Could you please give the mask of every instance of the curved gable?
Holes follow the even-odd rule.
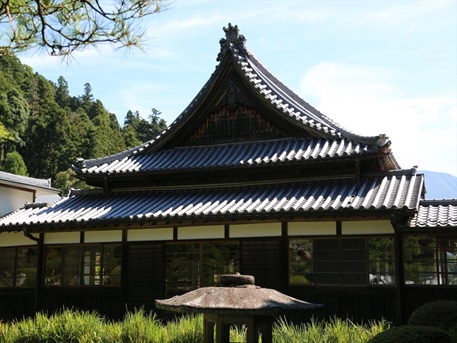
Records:
[[[217,59],[219,63],[210,78],[188,106],[168,128],[155,139],[123,152],[100,159],[79,161],[75,169],[78,174],[83,174],[85,170],[128,160],[136,156],[141,156],[163,150],[189,146],[209,145],[250,141],[258,141],[289,138],[294,139],[317,139],[344,140],[363,145],[370,146],[369,150],[378,151],[382,150],[383,160],[379,162],[380,170],[400,169],[390,150],[390,142],[386,135],[370,136],[361,136],[348,131],[318,111],[284,85],[256,59],[254,55],[247,49],[244,36],[239,34],[238,27],[230,24],[224,30],[227,36],[220,41],[221,48]]]

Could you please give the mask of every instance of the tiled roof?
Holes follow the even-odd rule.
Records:
[[[305,215],[313,212],[322,214],[341,213],[382,213],[394,209],[416,210],[424,181],[422,175],[392,175],[371,177],[362,180],[358,183],[353,179],[334,180],[266,185],[192,189],[156,190],[138,192],[115,192],[107,196],[100,192],[77,193],[49,207],[34,207],[18,210],[0,220],[0,228],[4,231],[17,230],[26,225],[31,229],[35,227],[47,228],[54,224],[68,227],[80,225],[107,225],[120,222],[145,221],[166,221],[192,219],[210,220],[236,218],[265,217],[281,215]]]
[[[370,137],[357,135],[347,130],[320,112],[305,101],[291,90],[273,75],[247,48],[244,43],[244,39],[232,39],[220,42],[224,51],[224,44],[237,61],[238,65],[245,77],[254,87],[261,96],[281,111],[286,118],[294,120],[304,126],[312,129],[323,134],[327,137],[339,137],[360,142],[382,146],[388,142],[387,137],[384,135]],[[229,30],[238,31],[238,27],[231,27],[229,24]]]
[[[317,137],[333,139],[343,139],[354,142],[354,144],[371,145],[375,147],[384,147],[391,144],[386,135],[382,134],[375,136],[363,136],[355,134],[347,130],[320,112],[302,99],[274,76],[246,47],[244,35],[238,35],[238,27],[229,24],[228,28],[224,28],[227,38],[220,40],[221,48],[218,58],[219,64],[207,82],[183,112],[171,123],[167,129],[154,139],[128,150],[114,155],[92,160],[80,160],[76,169],[78,173],[83,169],[87,170],[94,166],[100,166],[122,160],[129,156],[145,154],[158,149],[164,141],[171,140],[178,129],[186,125],[198,107],[210,93],[215,83],[222,71],[222,61],[235,61],[233,64],[240,75],[247,80],[251,87],[252,92],[277,109],[277,115],[289,123],[293,123],[302,130],[315,132]],[[391,156],[395,168],[400,168],[396,160]]]
[[[52,189],[50,180],[45,179],[41,179],[24,176],[14,174],[1,171],[0,172],[0,182],[3,181],[15,183],[33,187],[46,188]]]
[[[452,199],[450,200],[429,200],[420,202],[418,212],[411,221],[409,225],[411,227],[425,228],[434,227],[457,227],[457,199]]]
[[[108,162],[101,165],[96,165],[81,170],[83,174],[144,172],[163,171],[170,171],[184,169],[199,169],[225,167],[247,167],[255,165],[267,165],[312,160],[334,159],[350,156],[358,156],[375,152],[381,148],[374,148],[370,146],[356,143],[342,139],[283,139],[267,141],[238,143],[221,145],[189,147],[161,150],[142,155],[125,156],[121,159]]]
[[[221,50],[218,56],[218,61],[222,62],[227,55],[232,59],[236,61],[236,65],[239,69],[240,73],[252,86],[256,93],[272,105],[277,108],[284,118],[291,120],[302,126],[315,131],[328,138],[344,138],[358,142],[383,146],[389,142],[385,135],[381,134],[377,136],[361,136],[353,133],[345,129],[331,119],[320,112],[305,101],[274,76],[254,55],[245,44],[246,40],[244,36],[239,34],[239,30],[237,25],[234,26],[229,23],[228,27],[224,29],[227,38],[220,40]],[[214,73],[208,82],[183,113],[175,121],[179,121],[199,103],[201,99],[207,92],[217,75],[219,65]]]

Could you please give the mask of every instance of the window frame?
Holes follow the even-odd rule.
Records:
[[[36,287],[37,279],[38,255],[38,247],[35,245],[26,245],[24,246],[16,246],[0,247],[0,250],[9,250],[13,251],[12,256],[13,256],[12,261],[13,259],[12,275],[9,279],[11,280],[11,285],[0,286],[0,289],[11,288],[29,288]],[[18,263],[20,256],[18,251],[22,249],[31,249],[35,250],[35,259],[33,268],[36,274],[32,276],[33,283],[28,284],[28,281],[24,286],[25,278],[20,285],[18,285],[19,281],[18,278],[21,273],[17,272],[22,268]]]
[[[453,287],[457,285],[457,238],[455,235],[447,234],[442,234],[412,233],[403,235],[403,242],[402,247],[405,256],[409,253],[406,249],[407,239],[413,237],[424,240],[429,239],[434,241],[432,254],[433,258],[410,258],[404,256],[403,261],[404,266],[403,271],[403,277],[405,281],[405,285],[409,287]],[[419,263],[429,261],[428,265],[433,266],[433,270],[421,271],[416,272],[417,276],[430,274],[435,282],[411,282],[413,272],[409,271],[408,270],[407,266],[411,266],[414,262]],[[449,250],[444,248],[443,250],[444,242],[448,242],[448,246],[450,246],[450,242],[454,242],[455,246],[453,255],[454,257],[452,262],[450,262],[451,258],[448,256]],[[455,271],[449,271],[449,265],[453,265],[456,269]],[[456,281],[453,283],[448,283],[451,278]],[[417,255],[424,254],[425,252],[421,250]]]
[[[104,287],[121,287],[122,259],[122,243],[114,242],[108,243],[92,243],[70,244],[58,244],[46,245],[44,249],[43,274],[43,287],[65,287],[88,288],[93,287],[97,288]],[[111,271],[119,267],[119,278],[118,282],[111,284],[106,282],[107,279],[105,274],[106,266],[106,254],[110,251],[113,253],[115,249],[119,249],[120,256],[116,258],[119,260]],[[48,255],[50,251],[55,249],[59,251],[56,257],[57,260],[56,267],[57,272],[52,273],[48,272]],[[75,259],[76,263],[71,264],[67,264],[71,250],[75,250],[76,254]],[[91,255],[95,252],[94,256],[89,256],[90,261],[87,261],[87,251]],[[72,269],[77,270],[73,275],[67,271]],[[106,248],[111,246],[111,251]],[[90,268],[87,274],[87,268]]]
[[[211,273],[207,273],[207,268],[205,260],[205,256],[209,256],[205,252],[205,246],[214,245],[230,245],[237,246],[237,250],[236,259],[239,265],[234,265],[233,269],[228,271],[227,273],[239,272],[240,268],[241,252],[241,247],[240,240],[236,239],[226,239],[224,240],[198,240],[174,241],[166,242],[165,247],[165,279],[166,277],[165,286],[165,293],[168,296],[172,296],[181,294],[187,291],[200,288],[201,287],[212,286],[215,284],[207,285],[204,281]],[[169,274],[170,270],[169,261],[169,257],[174,254],[168,250],[172,246],[181,246],[189,245],[193,245],[197,247],[196,251],[198,251],[197,270],[196,278],[197,282],[190,282],[187,289],[181,293],[179,292],[171,291],[179,286],[174,286],[174,288],[169,283],[170,278]],[[223,273],[213,274],[213,280],[216,276]],[[181,254],[186,256],[186,253]],[[212,281],[217,282],[217,279]]]
[[[314,287],[318,286],[341,287],[392,287],[396,285],[395,274],[395,239],[393,235],[381,235],[360,236],[362,235],[340,236],[288,236],[288,285],[292,287]],[[391,267],[391,282],[385,283],[374,283],[370,278],[371,264],[374,260],[370,260],[370,239],[381,239],[386,238],[391,240],[391,260],[388,262]],[[291,279],[296,277],[292,272],[292,259],[291,242],[294,240],[304,240],[311,241],[312,251],[311,264],[312,268],[311,272],[307,272],[311,275],[312,282],[306,284],[294,283]],[[321,263],[325,262],[330,263],[339,263],[334,272],[337,276],[338,282],[316,282],[316,271],[315,267],[316,263]],[[316,261],[315,254],[315,241],[322,241],[325,240],[335,240],[337,244],[337,249],[332,249],[331,253],[336,256],[329,261],[321,260]],[[342,242],[352,240],[363,240],[364,249],[356,248],[349,249],[342,246]],[[344,270],[341,265],[342,263],[347,264],[355,264],[359,263],[364,264],[364,272],[357,272],[349,270]],[[344,283],[345,278],[352,274],[363,274],[364,282]],[[357,254],[357,250],[364,250],[364,260],[355,258],[342,258],[343,255],[349,256],[351,250]],[[326,273],[322,271],[318,271],[318,275]]]

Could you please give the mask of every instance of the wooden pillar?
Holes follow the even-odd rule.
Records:
[[[281,267],[281,271],[279,276],[281,280],[281,287],[280,291],[285,292],[288,288],[289,282],[288,277],[289,279],[289,252],[288,229],[288,222],[281,222],[281,236],[280,255]]]
[[[128,237],[128,233],[127,229],[122,229],[121,256],[122,256],[121,263],[121,281],[120,279],[121,287],[121,295],[122,299],[118,299],[122,302],[124,310],[128,310],[128,306],[129,284],[129,252]]]
[[[40,232],[39,239],[37,243],[38,252],[36,269],[35,302],[35,312],[40,312],[43,308],[43,292],[42,292],[44,284],[44,273],[45,257],[44,234]]]
[[[400,325],[405,324],[405,315],[404,286],[404,269],[403,246],[403,235],[397,230],[395,230],[395,271],[396,293],[396,313],[395,324]]]

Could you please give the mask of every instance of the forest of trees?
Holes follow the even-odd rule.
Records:
[[[60,76],[56,84],[41,75],[33,72],[32,68],[23,64],[14,56],[0,56],[0,170],[12,173],[39,178],[52,179],[53,186],[65,191],[72,187],[79,188],[85,186],[72,176],[71,165],[79,156],[86,159],[97,158],[116,153],[151,139],[166,128],[166,121],[160,118],[161,112],[153,108],[146,120],[137,112],[128,111],[122,127],[114,114],[109,112],[100,100],[94,99],[90,82],[82,86],[82,95],[70,96],[68,84],[64,77]]]

